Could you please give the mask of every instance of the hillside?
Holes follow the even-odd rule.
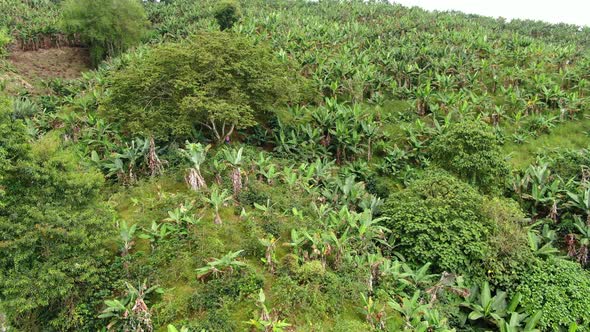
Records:
[[[507,21],[456,12],[429,12],[380,1],[273,1],[0,0],[0,183],[0,331],[590,331],[590,151],[590,28],[522,20]]]

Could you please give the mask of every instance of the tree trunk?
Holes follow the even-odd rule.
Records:
[[[156,152],[156,148],[153,136],[150,139],[150,145],[148,157],[148,168],[149,166],[151,176],[154,176],[162,173],[162,163],[159,158]]]
[[[198,170],[194,168],[191,168],[185,178],[185,181],[193,191],[198,191],[202,188],[207,188],[206,182]]]
[[[242,189],[242,182],[241,171],[239,167],[236,167],[231,173],[231,178],[233,186],[234,199],[235,198],[237,198]]]

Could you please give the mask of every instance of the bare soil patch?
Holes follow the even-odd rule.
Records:
[[[89,54],[87,49],[70,47],[60,47],[62,48],[41,49],[34,51],[15,51],[10,56],[10,60],[20,75],[30,82],[55,78],[68,79],[73,79],[79,77],[82,72],[89,69]]]

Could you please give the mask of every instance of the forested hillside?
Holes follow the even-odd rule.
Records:
[[[366,331],[590,331],[590,28],[520,20],[507,21],[453,12],[429,12],[382,1],[216,0],[0,0],[0,331]]]

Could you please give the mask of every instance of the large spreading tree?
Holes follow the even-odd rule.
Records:
[[[297,98],[298,77],[287,63],[280,62],[267,46],[253,43],[249,38],[222,32],[198,33],[188,41],[158,45],[142,56],[136,58],[125,68],[113,74],[108,81],[107,96],[101,105],[102,112],[108,119],[121,125],[124,132],[133,136],[153,136],[160,141],[183,140],[188,138],[195,129],[201,129],[218,142],[236,130],[253,126],[276,108]]]

